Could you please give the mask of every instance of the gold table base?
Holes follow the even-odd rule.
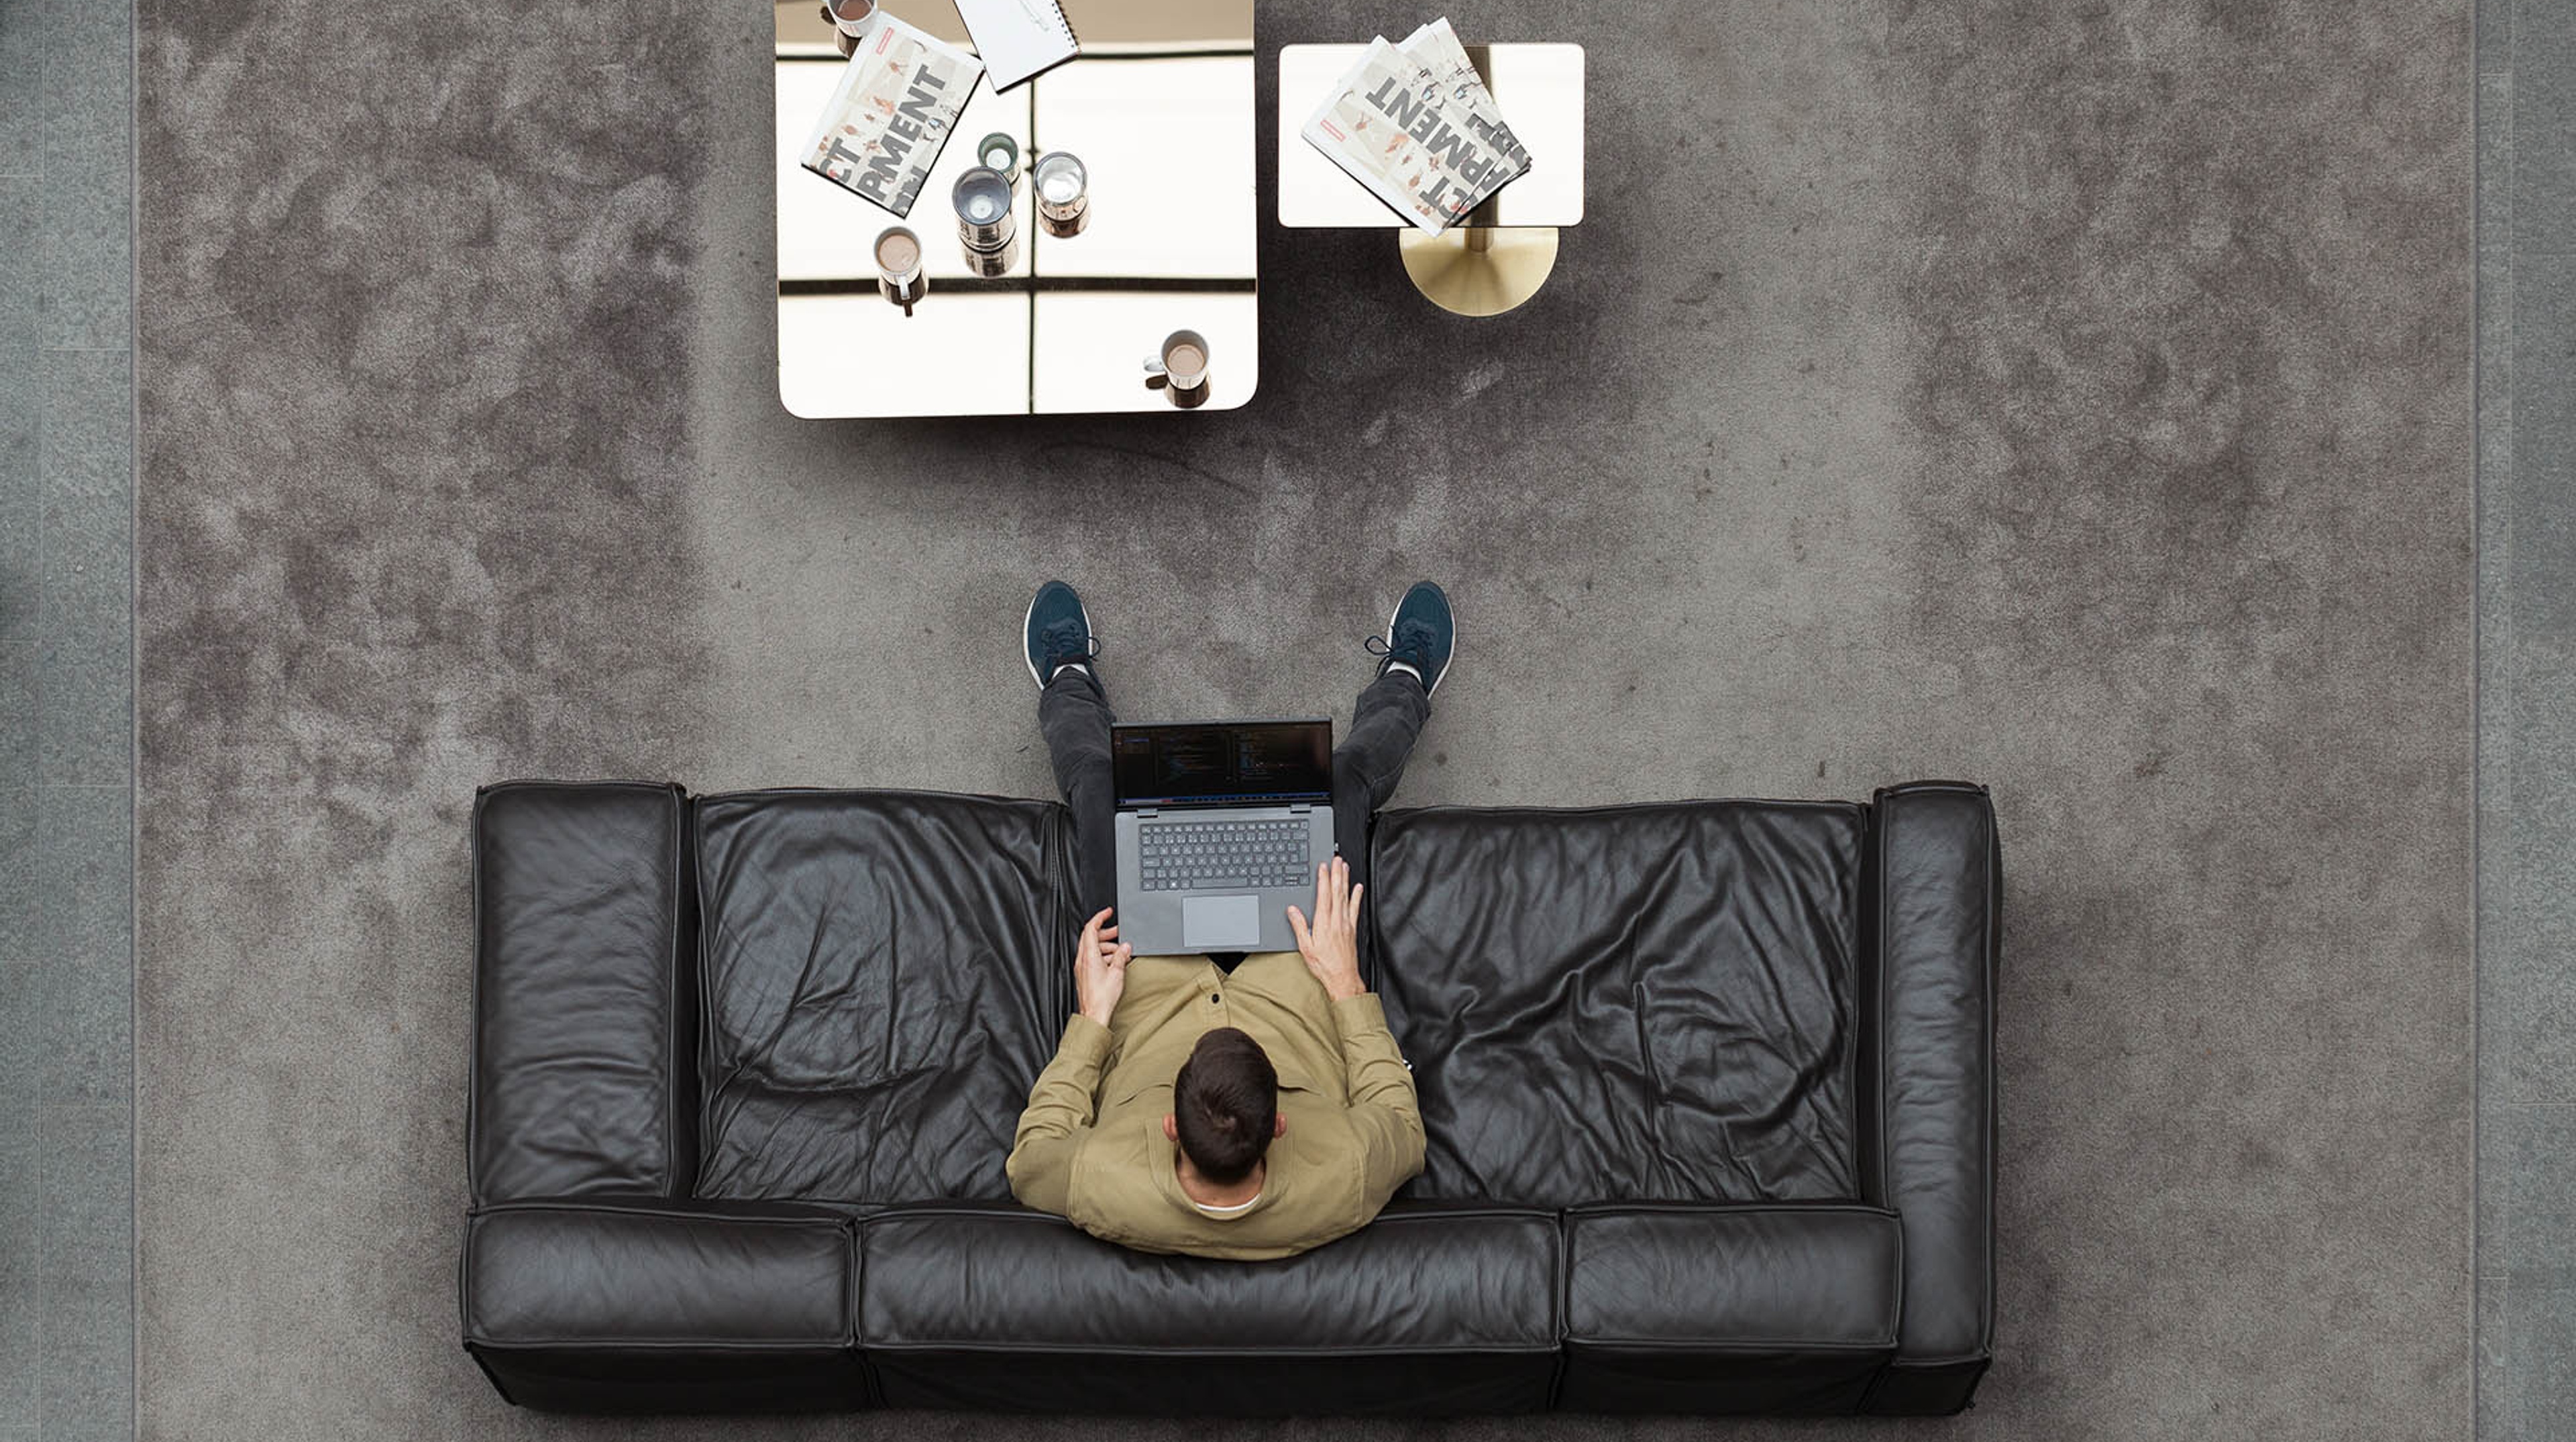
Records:
[[[1526,302],[1542,288],[1551,273],[1558,251],[1559,235],[1556,227],[1490,227],[1458,226],[1434,236],[1409,228],[1400,234],[1400,259],[1418,291],[1451,313],[1475,317],[1502,314]]]

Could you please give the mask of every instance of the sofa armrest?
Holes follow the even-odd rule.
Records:
[[[1895,1349],[1900,1301],[1902,1240],[1897,1218],[1882,1209],[1847,1203],[1766,1206],[1636,1203],[1582,1207],[1565,1213],[1565,1362],[1557,1405],[1568,1411],[1723,1414],[1760,1413],[1850,1414],[1862,1403]]]
[[[633,783],[564,784],[519,782],[486,787],[477,794],[472,833],[476,946],[468,1139],[471,1196],[478,1205],[521,1198],[612,1194],[686,1196],[695,1164],[695,1026],[686,800],[676,786]]]
[[[468,1218],[461,1291],[465,1339],[476,1347],[563,1347],[844,1348],[853,1340],[854,1234],[850,1219],[822,1208],[714,1209],[640,1202],[517,1202],[477,1211]]]
[[[1643,1203],[1595,1205],[1566,1213],[1568,1342],[1581,1345],[1711,1351],[1825,1349],[1887,1351],[1896,1344],[1902,1228],[1883,1208],[1829,1204],[1766,1206]]]
[[[1953,1412],[1966,1406],[1991,1355],[1995,1288],[1993,1233],[1996,1101],[1993,1056],[1994,988],[2000,932],[2000,853],[1991,801],[1983,788],[1955,783],[1917,783],[1878,792],[1871,821],[1860,1000],[1862,1035],[1857,1102],[1861,1178],[1865,1199],[1896,1211],[1903,1229],[1904,1283],[1897,1355],[1868,1402],[1872,1412]]]

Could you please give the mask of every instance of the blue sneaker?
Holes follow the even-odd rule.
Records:
[[[1418,673],[1427,694],[1436,690],[1455,652],[1455,624],[1449,601],[1441,587],[1430,581],[1421,581],[1409,588],[1391,617],[1386,638],[1370,637],[1365,644],[1370,653],[1382,658],[1377,672],[1382,677],[1390,665],[1402,663]]]
[[[1060,580],[1051,580],[1039,588],[1024,619],[1026,657],[1031,673],[1043,688],[1058,668],[1069,663],[1088,663],[1099,654],[1099,643],[1091,632],[1087,614],[1075,589]]]

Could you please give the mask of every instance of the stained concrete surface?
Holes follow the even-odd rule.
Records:
[[[87,1442],[133,1436],[132,995],[133,664],[132,27],[123,8],[68,0],[15,0],[0,6],[0,1442]]]
[[[1062,573],[1092,598],[1112,694],[1135,717],[1347,707],[1366,670],[1358,643],[1407,579],[1439,576],[1459,601],[1464,649],[1399,802],[1595,802],[1686,795],[1854,796],[1908,776],[1967,776],[1996,786],[2007,851],[1998,1361],[1973,1412],[1935,1435],[2412,1438],[2465,1434],[2470,1421],[2470,32],[2464,4],[1642,6],[1448,12],[1471,38],[1580,40],[1590,48],[1589,210],[1539,300],[1503,319],[1451,321],[1411,293],[1385,233],[1283,232],[1265,223],[1263,392],[1246,412],[1107,421],[806,425],[782,414],[772,384],[767,16],[748,7],[353,10],[296,0],[198,8],[148,0],[141,79],[144,171],[178,177],[143,222],[140,1426],[144,1437],[1197,1435],[1183,1424],[919,1417],[634,1423],[540,1418],[504,1408],[454,1346],[468,954],[464,816],[475,783],[513,774],[676,776],[702,789],[779,782],[1046,792],[1013,626],[1035,581]],[[1338,3],[1264,11],[1261,46],[1350,38],[1417,19]],[[1581,1418],[1410,1427],[1338,1421],[1240,1430],[1313,1437],[1592,1435]],[[1880,1435],[1884,1426],[1748,1424],[1730,1436]]]
[[[2477,354],[2480,560],[2478,1436],[2497,1442],[2543,1442],[2576,1432],[2576,1048],[2567,1039],[2575,1013],[2576,835],[2566,820],[2576,744],[2576,615],[2566,583],[2576,556],[2576,412],[2568,380],[2576,354],[2576,243],[2565,224],[2576,204],[2576,12],[2565,6],[2486,0],[2478,19]]]

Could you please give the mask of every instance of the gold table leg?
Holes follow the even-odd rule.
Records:
[[[1456,314],[1478,317],[1504,313],[1530,300],[1547,281],[1557,256],[1559,237],[1556,227],[1495,227],[1496,203],[1490,198],[1460,225],[1433,236],[1409,228],[1400,234],[1401,259],[1416,288],[1436,304]],[[1467,53],[1481,81],[1490,88],[1492,79],[1490,46],[1470,46]]]
[[[1466,316],[1489,316],[1509,311],[1535,296],[1550,275],[1558,252],[1559,234],[1555,227],[1493,227],[1466,225],[1453,228],[1435,236],[1409,229],[1400,234],[1401,261],[1421,293],[1446,310]]]

